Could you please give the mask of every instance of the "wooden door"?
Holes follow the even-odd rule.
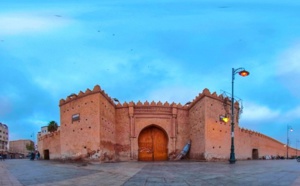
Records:
[[[162,161],[167,160],[168,149],[167,148],[168,143],[168,139],[165,133],[160,129],[156,127],[150,127],[145,129],[140,133],[138,141],[139,147],[139,152],[138,159],[141,161]]]
[[[253,149],[252,152],[252,159],[259,159],[258,149]]]
[[[47,149],[45,150],[44,151],[44,160],[49,160],[50,158],[50,154],[48,149]]]
[[[142,131],[139,136],[139,143],[138,141],[139,148],[139,152],[138,159],[141,161],[152,161],[153,159],[153,145],[152,134],[152,130],[147,129]]]
[[[167,160],[167,142],[168,140],[164,132],[161,130],[157,128],[153,128],[152,131],[153,146],[154,152],[153,157],[154,161],[162,161]]]

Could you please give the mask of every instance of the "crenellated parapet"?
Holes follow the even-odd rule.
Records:
[[[123,104],[118,103],[116,106],[117,108],[128,107],[150,107],[148,106],[153,107],[168,107],[173,108],[171,107],[175,108],[174,107],[181,109],[187,109],[188,107],[187,105],[183,106],[179,103],[180,104],[173,103],[175,102],[171,103],[167,102],[167,101],[163,103],[160,101],[157,102],[153,101],[149,103],[148,101],[143,102],[139,101],[137,103],[130,101],[132,102],[126,103],[128,102],[124,102]]]
[[[151,106],[156,107],[154,106],[165,107],[175,107],[179,109],[188,109],[192,107],[199,101],[203,98],[205,97],[209,97],[216,100],[220,100],[219,101],[224,103],[224,102],[228,105],[232,104],[231,103],[231,101],[228,97],[224,97],[222,94],[218,95],[217,94],[216,92],[211,93],[206,87],[201,94],[200,92],[190,104],[183,105],[180,103],[177,104],[173,102],[172,103],[168,103],[168,102],[163,103],[160,101],[156,102],[154,101],[150,102],[146,101],[144,102],[138,101],[137,103],[131,102],[129,103],[125,102],[122,104],[118,103],[116,106],[120,108],[123,107],[133,106],[136,107]],[[235,107],[238,108],[239,108],[239,102],[236,101],[235,103]]]
[[[202,92],[203,93],[199,93],[192,101],[192,102],[187,106],[191,108],[192,107],[199,101],[203,98],[205,97],[209,97],[213,99],[217,100],[226,104],[229,105],[231,104],[231,99],[230,101],[229,97],[225,97],[221,94],[219,95],[218,96],[216,92],[211,93],[206,87]],[[237,100],[234,104],[235,109],[236,108],[239,108],[239,103]]]
[[[268,139],[274,142],[282,144],[282,143],[268,136],[258,132],[251,130],[243,128],[239,128],[239,130],[240,132],[245,134],[249,134],[253,136],[264,138]]]
[[[85,92],[81,91],[80,90],[78,94],[73,93],[66,97],[66,99],[61,99],[59,103],[59,106],[61,106],[68,103],[90,95],[99,93],[103,95],[113,106],[114,104],[116,108],[120,108],[132,106],[137,107],[149,107],[147,106],[156,107],[175,107],[178,109],[188,109],[192,107],[200,100],[204,97],[209,97],[213,99],[218,100],[224,103],[225,101],[227,105],[231,104],[230,99],[227,97],[223,97],[223,94],[219,95],[215,92],[212,93],[206,88],[193,99],[191,103],[187,105],[183,105],[180,103],[177,104],[173,102],[171,103],[166,102],[162,103],[161,101],[156,102],[154,101],[149,102],[147,101],[143,102],[139,101],[136,103],[132,102],[132,101],[128,103],[126,102],[125,101],[122,105],[120,102],[115,103],[111,97],[103,90],[101,88],[99,85],[95,85],[97,86],[94,86],[93,90],[88,89],[87,88]],[[239,108],[239,103],[235,101],[235,107]]]
[[[264,137],[264,135],[258,132],[243,128],[240,128],[240,132],[253,135],[258,136]]]
[[[47,138],[50,138],[55,136],[60,135],[60,130],[59,130],[52,132],[38,137],[38,140],[41,141]]]
[[[99,93],[103,95],[108,101],[114,105],[115,105],[115,104],[112,98],[106,93],[105,93],[104,89],[103,91],[99,85],[95,85],[93,89],[93,90],[88,89],[87,88],[85,92],[80,91],[78,94],[73,93],[69,95],[66,99],[61,99],[59,103],[59,106],[61,106],[68,103],[73,101],[76,100],[81,99],[79,98],[85,97],[90,95]]]

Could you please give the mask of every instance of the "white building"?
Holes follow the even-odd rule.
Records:
[[[38,137],[42,136],[46,134],[48,134],[48,126],[43,126],[42,128],[41,126],[41,130],[42,131],[38,132]]]
[[[8,150],[8,138],[9,134],[8,127],[7,125],[0,122],[0,152],[7,152]]]

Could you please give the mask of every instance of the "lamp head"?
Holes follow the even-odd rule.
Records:
[[[239,72],[239,76],[240,75],[244,77],[249,75],[251,73],[247,72],[249,71],[243,70]]]
[[[220,115],[220,121],[227,123],[229,120],[229,118],[225,116]]]
[[[190,105],[192,103],[190,101],[185,104],[186,105]]]
[[[117,98],[113,98],[113,99],[115,102],[119,102],[119,100]]]

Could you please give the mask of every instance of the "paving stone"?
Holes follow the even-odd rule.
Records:
[[[4,162],[0,162],[0,186],[58,186],[107,186],[132,186],[136,185],[141,186],[187,186],[185,185],[194,186],[208,185],[225,186],[264,186],[269,185],[282,186],[291,185],[293,186],[300,185],[300,164],[293,160],[276,160],[244,161],[238,161],[235,165],[231,165],[226,162],[190,162],[186,161],[182,162],[133,162],[107,163],[92,163],[82,167],[75,163],[62,163],[54,161],[29,161],[25,159],[21,160],[8,160]]]
[[[161,183],[165,183],[165,179],[162,177],[148,177],[147,180],[147,182]]]

